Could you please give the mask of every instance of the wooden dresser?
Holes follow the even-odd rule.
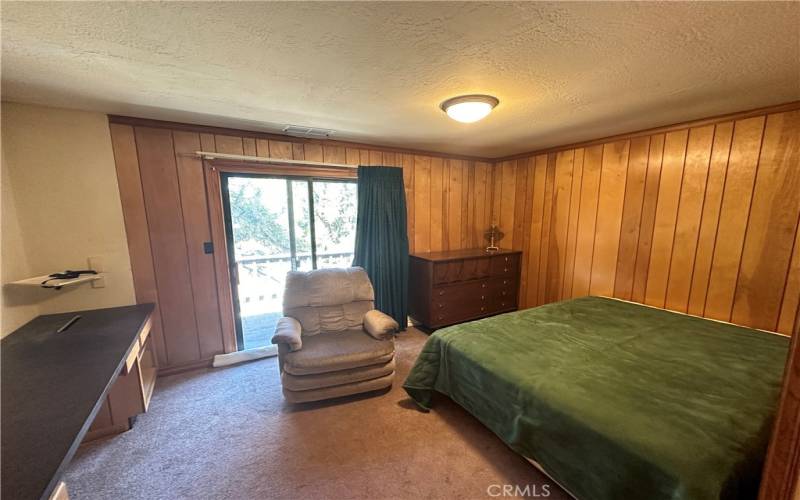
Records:
[[[437,328],[517,309],[520,272],[521,251],[504,250],[488,253],[482,249],[448,251],[412,254],[409,263],[409,315],[416,321],[429,328]]]

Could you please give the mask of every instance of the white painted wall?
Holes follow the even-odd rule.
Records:
[[[107,117],[103,114],[4,102],[1,109],[2,145],[2,179],[0,277],[3,285],[0,311],[0,336],[6,335],[38,314],[130,304],[135,303],[134,289]],[[102,256],[107,274],[105,289],[83,285],[63,290],[27,289],[6,285],[11,281],[68,269],[86,268],[89,256]]]

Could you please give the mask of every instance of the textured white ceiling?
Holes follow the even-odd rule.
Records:
[[[286,124],[333,128],[338,139],[494,157],[703,117],[800,99],[800,2],[633,3],[279,3],[196,3],[136,2],[58,3],[2,2],[2,92],[5,99],[147,117],[278,132]],[[465,93],[491,93],[501,100],[497,110],[482,122],[464,125],[450,120],[437,106],[443,99]]]

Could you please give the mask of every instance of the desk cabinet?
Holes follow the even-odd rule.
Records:
[[[481,249],[413,254],[409,258],[409,315],[424,326],[430,328],[436,328],[518,309],[518,301],[521,255],[520,251],[504,250],[488,253]]]
[[[157,367],[150,334],[152,318],[150,319],[139,334],[138,340],[134,345],[102,406],[85,437],[84,442],[127,431],[132,427],[132,418],[139,414],[146,412],[151,398],[156,379]]]

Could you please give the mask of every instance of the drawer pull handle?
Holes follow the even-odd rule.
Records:
[[[483,294],[481,297],[481,300],[485,300],[485,296]]]
[[[481,311],[484,312],[485,311],[485,307],[481,307]]]
[[[444,304],[440,303],[438,305],[439,308],[443,308]]]
[[[482,288],[486,288],[488,286],[484,283],[480,286],[482,286]]]
[[[503,280],[503,284],[506,285],[504,284],[508,284],[508,280]]]
[[[504,272],[508,272],[508,268],[504,268]]]
[[[443,318],[442,314],[441,316],[440,314],[438,317],[439,320],[442,320]]]
[[[508,262],[509,258],[508,260],[508,257],[505,257],[504,260],[506,262]]]
[[[440,296],[444,295],[445,292],[442,290],[440,290],[439,293]]]
[[[504,296],[507,295],[507,291],[502,291],[502,295]]]

